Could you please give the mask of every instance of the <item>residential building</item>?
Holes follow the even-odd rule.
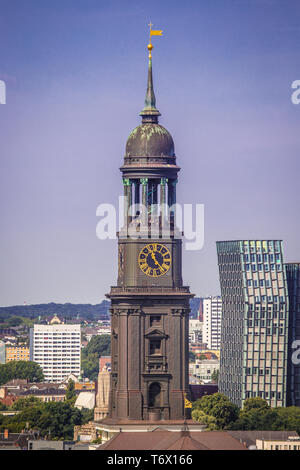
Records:
[[[29,347],[23,346],[17,346],[7,345],[6,348],[6,363],[12,361],[29,361],[30,359],[30,352]]]
[[[83,425],[79,425],[74,427],[74,440],[77,441],[84,443],[92,442],[98,439],[100,436],[99,432],[98,432],[93,423],[94,422],[89,422]]]
[[[6,338],[10,338],[15,339],[19,336],[19,333],[15,330],[17,329],[9,328],[0,328],[0,339]]]
[[[47,383],[30,383],[26,380],[17,380],[15,379],[5,384],[0,387],[0,399],[11,399],[14,401],[21,398],[31,397],[33,396],[40,399],[44,402],[56,401],[64,401],[67,386],[65,384]]]
[[[189,344],[192,345],[192,344],[195,346],[200,344],[198,343],[202,343],[202,333],[203,323],[196,319],[190,319],[189,322]]]
[[[219,350],[221,341],[221,329],[222,307],[222,298],[219,296],[211,297],[203,298],[203,327],[202,334],[203,342],[207,344],[207,348],[213,350]]]
[[[30,355],[31,359],[39,364],[43,370],[44,375],[46,382],[62,382],[68,375],[73,374],[76,376],[80,376],[81,340],[80,325],[64,324],[54,324],[52,325],[34,325],[30,332]]]
[[[5,341],[4,343],[1,339],[0,341],[0,364],[4,364],[6,361],[6,350]]]
[[[12,433],[7,429],[5,429],[3,433],[0,433],[0,450],[14,450],[12,451],[21,450],[27,450],[28,445],[28,441],[35,438],[35,436],[34,432],[27,432],[23,431],[20,433]]]
[[[41,439],[29,439],[28,441],[28,445],[26,450],[33,450],[37,451],[46,450],[59,451],[70,450],[74,450],[75,441],[66,441],[54,440],[56,441]]]
[[[218,371],[220,366],[220,364],[218,360],[201,360],[197,359],[194,363],[190,363],[189,366],[189,370],[190,376],[192,376],[198,379],[200,383],[207,383],[212,381],[212,375],[214,371]]]
[[[286,271],[289,300],[289,350],[288,373],[288,405],[293,406],[300,406],[300,263],[286,263],[285,266]]]
[[[231,436],[241,442],[250,450],[299,450],[300,438],[296,431],[266,431],[260,430],[258,431],[227,431]]]
[[[85,382],[75,382],[75,390],[78,391],[95,391],[95,382],[91,382],[87,381]]]
[[[287,400],[287,369],[288,347],[288,295],[286,273],[283,264],[282,240],[242,240],[240,241],[223,241],[217,242],[217,248],[222,300],[223,301],[219,390],[229,397],[231,401],[241,406],[246,398],[259,397],[266,399],[272,407],[279,406],[286,406]]]
[[[256,442],[256,446],[257,450],[283,450],[287,451],[294,450],[300,451],[300,436],[296,437],[290,436],[286,439],[280,439],[276,438],[265,440],[267,439],[257,439]]]

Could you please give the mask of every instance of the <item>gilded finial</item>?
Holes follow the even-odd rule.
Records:
[[[149,43],[147,47],[149,51],[149,59],[152,59],[152,51],[153,47],[152,42],[152,36],[156,35],[158,36],[162,36],[162,30],[152,30],[153,23],[152,25],[151,20],[149,25],[148,25],[150,29],[150,38]]]
[[[145,105],[143,109],[140,114],[142,117],[142,123],[158,123],[158,116],[160,116],[160,112],[156,109],[156,100],[154,92],[152,72],[152,52],[153,46],[151,41],[152,35],[158,35],[162,36],[162,31],[152,30],[152,24],[151,21],[149,25],[150,29],[150,39],[149,43],[147,47],[149,52],[148,72],[147,93],[146,91]]]
[[[151,52],[153,48],[153,46],[150,42],[147,47],[149,51],[149,59],[153,58],[152,57],[152,53]]]

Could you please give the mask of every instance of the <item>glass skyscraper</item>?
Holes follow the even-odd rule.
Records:
[[[289,298],[289,350],[288,373],[288,405],[295,406],[300,406],[300,263],[288,263],[285,264],[287,279]]]
[[[287,368],[289,319],[288,314],[288,293],[286,271],[283,263],[282,240],[242,240],[238,241],[217,241],[217,249],[223,307],[222,318],[219,391],[228,396],[230,400],[241,407],[244,400],[251,397],[260,397],[266,399],[271,406],[286,406],[288,373]]]

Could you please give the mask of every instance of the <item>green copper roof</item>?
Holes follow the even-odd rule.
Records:
[[[153,123],[143,123],[134,129],[129,136],[126,147],[126,155],[131,156],[174,156],[174,143],[171,135],[163,126]]]
[[[152,70],[152,60],[150,56],[148,67],[148,74],[147,89],[144,108],[140,114],[142,117],[142,124],[135,128],[131,133],[128,138],[126,146],[126,156],[139,156],[143,157],[154,156],[164,156],[173,157],[175,156],[173,139],[169,132],[162,126],[158,124],[158,117],[160,114],[156,107],[156,100],[154,92]]]
[[[146,93],[145,104],[144,108],[141,112],[140,115],[144,118],[145,116],[145,121],[149,122],[153,122],[157,123],[159,119],[157,119],[160,114],[158,110],[156,108],[156,100],[155,96],[153,83],[152,64],[152,60],[153,59],[149,58],[148,71],[147,91]],[[149,116],[153,118],[149,120]]]

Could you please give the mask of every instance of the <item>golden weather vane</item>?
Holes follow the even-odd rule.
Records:
[[[149,54],[149,58],[152,58],[152,53],[151,53],[153,48],[152,41],[152,36],[162,36],[162,30],[152,30],[153,23],[152,25],[151,20],[149,24],[150,25],[148,25],[150,29],[150,38],[148,46]]]

